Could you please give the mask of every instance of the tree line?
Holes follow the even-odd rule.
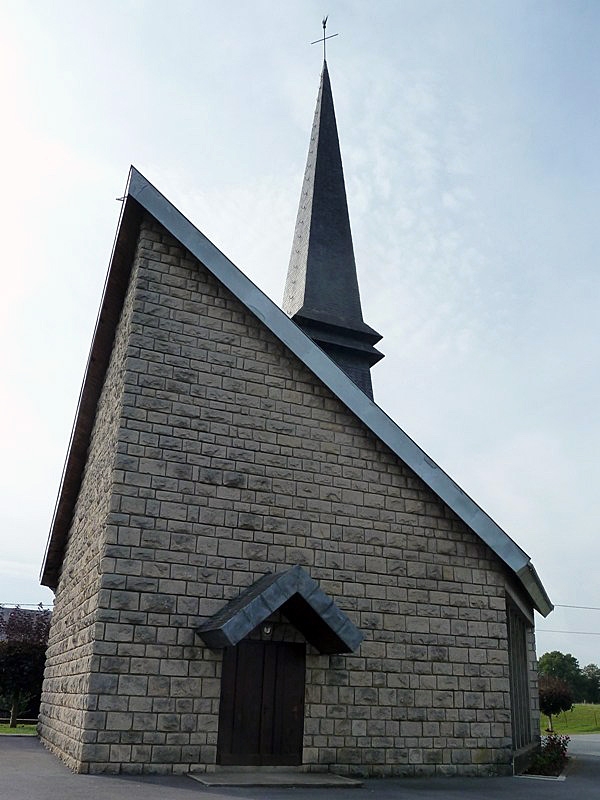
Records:
[[[580,669],[578,660],[571,653],[564,654],[559,651],[552,651],[542,655],[538,662],[538,668],[540,679],[544,677],[550,677],[561,680],[568,686],[572,697],[572,702],[579,703],[583,702],[592,703],[600,703],[600,667],[592,663]]]
[[[18,716],[29,709],[36,717],[41,693],[46,652],[51,616],[51,612],[42,610],[28,611],[15,607],[0,615],[0,709],[8,711],[10,720],[10,727],[16,727]]]
[[[583,668],[579,667],[578,660],[570,654],[564,654],[559,651],[552,651],[541,656],[538,663],[539,679],[539,690],[540,710],[548,717],[549,723],[548,731],[553,732],[552,716],[571,709],[574,702],[595,703],[600,703],[600,668],[594,664],[590,664]]]

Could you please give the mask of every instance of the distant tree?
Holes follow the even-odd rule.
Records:
[[[585,684],[585,701],[592,703],[600,703],[600,667],[593,663],[586,666],[582,669],[582,674]]]
[[[19,710],[25,707],[31,699],[40,693],[42,682],[51,616],[49,611],[30,612],[15,607],[6,619],[0,617],[0,694],[10,711],[10,727],[16,727]]]
[[[573,697],[570,688],[567,683],[558,678],[546,675],[539,678],[539,691],[540,709],[549,718],[549,731],[553,732],[552,716],[561,712],[571,710],[573,703]]]
[[[570,653],[564,654],[559,651],[552,651],[542,655],[538,662],[538,670],[540,676],[551,676],[559,679],[566,683],[569,687],[574,701],[583,701],[585,698],[586,683],[581,671],[578,660]]]

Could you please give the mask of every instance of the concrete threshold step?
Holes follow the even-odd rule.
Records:
[[[346,777],[327,772],[305,772],[288,768],[266,767],[246,767],[242,768],[229,768],[219,769],[214,772],[196,773],[189,773],[187,776],[207,787],[225,786],[262,787],[302,787],[325,788],[358,788],[364,784],[361,780]]]

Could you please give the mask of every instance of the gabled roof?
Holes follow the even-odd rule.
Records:
[[[301,567],[297,565],[282,572],[265,574],[207,621],[197,628],[197,632],[208,646],[215,649],[236,645],[275,612],[281,611],[288,619],[320,653],[329,654],[355,652],[364,636],[332,599],[323,592],[316,581]]]
[[[78,494],[97,405],[128,283],[141,218],[145,210],[220,281],[287,347],[400,459],[485,542],[522,584],[534,607],[546,617],[553,607],[528,555],[378,406],[366,396],[326,354],[154,187],[132,166],[110,266],[83,385],[42,570],[41,583],[56,588],[74,507]]]

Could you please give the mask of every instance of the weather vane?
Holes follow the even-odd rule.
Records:
[[[333,38],[339,35],[338,33],[326,36],[326,28],[328,17],[329,16],[325,16],[322,21],[323,33],[323,37],[310,43],[312,44],[310,45],[322,42],[323,46],[323,55],[325,61],[326,59],[326,40]]]

